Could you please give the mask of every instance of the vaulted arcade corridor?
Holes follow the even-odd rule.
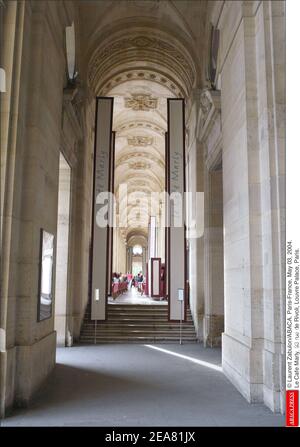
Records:
[[[0,1],[1,73],[5,73],[5,91],[1,93],[1,192],[0,411],[4,425],[166,425],[282,425],[285,408],[285,224],[285,1],[128,0],[8,1]]]

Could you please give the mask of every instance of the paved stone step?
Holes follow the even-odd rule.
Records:
[[[96,330],[112,328],[110,329],[114,330],[117,328],[137,328],[142,330],[151,329],[156,330],[160,329],[171,330],[179,330],[181,325],[177,324],[152,324],[140,323],[126,324],[128,323],[120,324],[116,324],[108,322],[107,323],[103,323],[99,324],[99,322],[96,327]],[[181,329],[187,329],[194,330],[194,326],[191,324],[183,323],[181,327],[183,328]],[[84,327],[86,329],[95,330],[95,323],[85,324]]]
[[[129,307],[123,306],[118,307],[116,306],[112,306],[107,308],[108,312],[149,312],[164,313],[168,313],[168,309],[167,306],[156,306],[152,308],[151,306],[151,308],[147,306],[136,306],[138,307],[128,306]],[[191,310],[187,310],[187,313],[191,314]]]
[[[97,322],[96,329],[96,343],[178,343],[180,336],[180,324],[177,322],[170,322],[168,319],[168,307],[161,305],[121,305],[109,304],[107,310],[107,321]],[[80,342],[85,343],[95,343],[95,322],[90,319],[90,305],[86,311],[81,331]],[[186,343],[196,343],[197,339],[190,309],[187,309],[187,320],[182,323],[182,340]]]
[[[117,337],[113,338],[105,337],[97,337],[96,339],[96,343],[144,343],[173,343],[171,342],[178,343],[179,341],[179,337],[161,337],[156,337]],[[95,339],[92,337],[80,337],[80,343],[90,343],[95,344]],[[182,341],[185,343],[197,343],[197,339],[192,337],[186,338],[182,337]]]
[[[152,314],[164,314],[162,315],[168,314],[168,310],[164,310],[148,309],[125,309],[121,308],[123,309],[118,309],[114,310],[108,309],[107,312],[109,314],[129,313],[133,313]],[[187,312],[186,314],[191,316],[192,315],[191,312]],[[91,313],[87,313],[85,314],[89,314]]]
[[[138,340],[134,339],[130,340],[124,340],[120,339],[112,340],[107,339],[105,340],[96,339],[96,344],[94,339],[88,340],[80,340],[80,342],[79,343],[87,345],[91,345],[98,344],[96,345],[116,344],[140,344],[144,345],[149,344],[178,344],[180,340],[172,340],[161,338],[148,338],[150,339]],[[197,343],[197,340],[182,340],[183,344]]]
[[[152,330],[154,331],[148,331],[133,330],[129,331],[98,331],[96,332],[97,336],[107,336],[111,337],[118,336],[166,336],[164,337],[173,336],[178,336],[179,338],[180,332],[181,331],[158,331]],[[195,337],[195,332],[193,331],[182,331],[182,336],[188,336]],[[84,336],[94,336],[94,332],[83,331],[81,335]]]
[[[132,317],[135,318],[163,318],[168,319],[168,315],[166,312],[165,314],[161,313],[135,312],[120,312],[112,313],[108,312],[107,317],[108,318],[119,318],[119,319]],[[186,318],[192,321],[192,316],[187,314]],[[87,319],[91,319],[90,315],[84,317]]]
[[[166,318],[162,319],[158,318],[147,319],[139,318],[126,318],[119,320],[121,319],[115,318],[110,318],[104,321],[97,321],[97,326],[100,325],[111,323],[112,324],[140,324],[138,323],[145,324],[150,324],[154,325],[161,324],[168,324],[170,325],[175,324],[179,325],[179,322],[174,322],[170,321]],[[93,320],[84,320],[84,325],[90,325],[95,326],[95,321]],[[194,326],[193,325],[193,321],[189,320],[187,320],[182,322],[182,324],[186,324]]]
[[[153,321],[169,321],[167,313],[166,315],[151,315],[145,314],[147,315],[141,314],[125,314],[113,315],[109,314],[108,313],[106,321],[126,321],[131,320],[135,321],[139,320],[148,321],[152,320]],[[93,321],[90,316],[84,318],[85,323],[86,322]],[[185,321],[187,321],[193,323],[193,321],[192,317],[188,316],[187,317]]]
[[[144,306],[140,305],[136,306],[130,305],[126,306],[124,305],[120,306],[112,305],[107,307],[108,312],[133,312],[140,311],[144,312],[145,311],[147,312],[168,313],[168,307],[166,306],[152,306],[146,305]],[[91,309],[89,307],[87,310],[86,308],[86,313],[90,313]],[[187,309],[187,313],[191,314],[191,313],[190,309]]]
[[[137,305],[127,304],[120,304],[122,305],[114,304],[108,304],[108,309],[149,309],[162,310],[166,310],[168,309],[168,305],[154,305],[144,304],[146,305],[141,304]]]
[[[142,332],[168,332],[170,333],[175,332],[179,333],[180,329],[179,326],[174,327],[146,326],[120,326],[114,325],[116,326],[111,326],[107,325],[109,326],[96,327],[96,332],[112,332],[121,331],[123,332],[136,330]],[[87,327],[85,325],[82,329],[81,333],[89,331],[87,332],[95,333],[95,327],[91,326]],[[182,327],[182,331],[190,331],[194,333],[196,332],[193,326],[186,326]]]
[[[112,311],[108,310],[107,313],[109,315],[123,315],[127,314],[132,315],[161,315],[163,316],[168,315],[168,311],[161,311],[137,309],[135,310],[127,309],[129,310],[123,309],[119,309],[121,310]],[[88,312],[86,314],[85,312],[85,317],[89,317],[92,313]],[[191,313],[187,312],[186,316],[192,317]]]
[[[109,327],[113,328],[124,327],[122,328],[129,327],[139,327],[143,329],[147,328],[151,328],[158,329],[156,328],[176,329],[180,329],[180,324],[174,323],[173,324],[167,321],[163,322],[145,322],[141,321],[135,322],[127,322],[129,321],[121,322],[112,322],[109,321],[105,322],[98,322],[96,326],[94,322],[87,323],[82,326],[84,327],[88,327],[93,329],[98,328],[105,328]],[[186,323],[182,323],[181,327],[190,328],[194,328],[193,324],[184,322]]]
[[[152,323],[151,322],[155,323],[158,322],[166,323],[170,323],[167,317],[152,317],[152,318],[148,316],[146,317],[136,316],[132,317],[131,315],[127,315],[121,318],[108,316],[107,320],[98,320],[99,325],[101,321],[106,322],[119,322],[121,323],[125,321],[128,323],[131,321],[134,323],[140,321]],[[87,323],[93,323],[94,325],[95,320],[91,320],[90,318],[86,319],[85,317],[84,321],[87,325]],[[193,320],[191,318],[187,318],[185,322],[190,323],[188,324],[193,324]],[[176,324],[176,322],[173,323]]]

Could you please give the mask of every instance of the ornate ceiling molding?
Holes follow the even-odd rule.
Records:
[[[126,80],[117,77],[126,71],[127,80],[132,79],[133,73],[140,76],[141,80],[149,69],[149,76],[152,80],[166,85],[168,80],[173,77],[174,90],[178,89],[187,96],[189,92],[194,86],[196,79],[196,72],[194,63],[191,57],[184,47],[173,38],[163,33],[156,33],[153,37],[153,30],[145,28],[140,30],[132,30],[128,35],[128,30],[124,31],[125,35],[112,39],[107,39],[103,46],[98,46],[91,59],[88,66],[88,81],[89,85],[96,94],[103,94],[105,89],[112,88],[112,84],[108,85],[112,78],[116,76],[115,81],[118,82]],[[164,84],[162,79],[166,79]],[[160,74],[160,78],[156,76]],[[115,72],[118,71],[119,75]]]
[[[184,97],[184,90],[177,82],[173,76],[169,73],[167,74],[157,68],[152,70],[144,66],[139,68],[138,66],[137,68],[138,62],[132,68],[115,74],[106,82],[101,91],[101,94],[105,95],[112,89],[117,86],[127,81],[138,80],[145,80],[155,82],[167,88],[174,96],[179,97]]]
[[[124,172],[124,175],[119,175],[117,179],[121,181],[117,183],[120,184],[125,181],[129,184],[131,182],[136,185],[136,190],[138,186],[138,185],[143,186],[150,185],[153,187],[153,191],[161,190],[163,187],[163,179],[157,176],[155,172],[152,170],[147,172],[147,176],[141,172],[128,174],[127,172]]]
[[[211,123],[216,119],[216,115],[220,114],[220,106],[221,108],[220,99],[220,91],[214,90],[205,89],[200,91],[198,96],[199,108],[199,113],[197,123],[197,135],[200,140],[204,138],[207,132],[208,128],[210,128]]]
[[[129,108],[135,111],[147,111],[152,110],[157,108],[158,104],[158,98],[154,98],[149,94],[145,94],[141,93],[137,94],[132,93],[131,97],[128,98],[124,98],[124,102],[125,108]]]
[[[164,169],[165,165],[165,164],[163,159],[157,157],[151,153],[145,152],[131,152],[131,153],[124,155],[117,159],[116,163],[116,167],[117,167],[125,163],[127,163],[133,159],[137,159],[139,158],[149,160],[155,163]]]
[[[131,146],[137,147],[141,146],[142,147],[151,146],[153,143],[153,138],[149,136],[128,136],[127,139],[128,145]]]
[[[147,170],[151,168],[151,164],[143,161],[138,161],[136,162],[130,162],[129,164],[129,168],[135,170]]]
[[[162,136],[164,136],[166,131],[160,126],[159,125],[154,123],[150,123],[149,121],[135,121],[133,122],[129,122],[121,123],[115,127],[115,131],[119,133],[125,131],[126,131],[138,128],[142,128],[148,130],[153,131],[161,135]]]

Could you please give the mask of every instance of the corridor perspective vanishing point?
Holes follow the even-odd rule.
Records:
[[[1,51],[0,64],[5,77],[5,88],[1,95],[1,318],[0,341],[2,426],[74,425],[130,426],[280,426],[284,425],[285,399],[285,1],[171,0],[18,0],[1,0],[0,5]]]

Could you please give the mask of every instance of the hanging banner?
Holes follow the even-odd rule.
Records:
[[[165,270],[164,275],[165,287],[165,298],[168,299],[168,269],[169,237],[169,203],[166,196],[165,197]],[[169,171],[168,154],[168,134],[169,133],[165,132],[165,189],[166,195],[168,192],[169,184],[168,173],[169,175],[168,169]]]
[[[159,298],[160,296],[160,284],[161,264],[161,258],[151,258],[151,297],[155,298]]]
[[[108,273],[107,277],[108,285],[108,296],[111,296],[112,290],[112,279],[113,257],[113,226],[110,225],[108,230],[109,234],[108,253]],[[113,130],[112,135],[111,146],[110,169],[110,192],[114,193],[114,180],[115,158],[115,133]],[[113,205],[114,204],[110,203],[109,213],[110,217],[110,221],[113,222],[114,217],[113,213],[114,213]]]
[[[167,143],[166,176],[168,185],[169,201],[167,209],[169,219],[168,242],[168,251],[167,255],[168,263],[167,271],[168,279],[168,287],[169,321],[179,321],[181,316],[181,301],[178,300],[178,289],[184,289],[184,321],[186,318],[187,290],[186,283],[186,251],[185,228],[185,200],[184,196],[185,190],[185,128],[184,105],[184,99],[168,99],[168,134],[166,139]]]
[[[148,265],[149,277],[150,281],[149,282],[149,293],[151,297],[152,295],[152,280],[151,282],[152,274],[152,264],[151,259],[156,257],[157,234],[156,223],[156,217],[154,216],[150,216],[150,220],[148,226],[148,250],[149,260],[148,258],[149,263]]]
[[[113,98],[103,97],[97,97],[96,102],[95,144],[94,157],[94,184],[93,207],[92,255],[91,307],[91,320],[106,320],[106,308],[108,292],[108,274],[111,262],[109,258],[110,244],[108,220],[109,211],[108,206],[108,200],[104,200],[107,193],[111,192],[111,187],[112,139],[113,103]]]

